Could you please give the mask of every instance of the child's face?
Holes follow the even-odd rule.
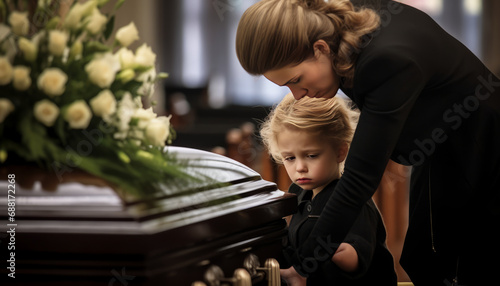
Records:
[[[279,133],[277,140],[278,148],[283,159],[283,163],[291,180],[305,190],[313,190],[316,194],[332,181],[340,177],[339,168],[339,163],[343,161],[343,157],[335,152],[333,145],[321,135],[302,131],[292,130],[285,128],[283,132]]]

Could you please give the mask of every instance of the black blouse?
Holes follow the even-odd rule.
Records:
[[[337,243],[343,241],[365,204],[375,192],[390,158],[404,165],[420,166],[432,158],[435,193],[448,188],[454,192],[438,194],[451,199],[456,205],[467,204],[471,196],[480,196],[483,203],[472,207],[496,207],[500,202],[500,80],[491,73],[477,57],[458,41],[447,33],[426,14],[412,7],[392,1],[379,0],[376,8],[381,17],[380,28],[364,39],[363,46],[357,57],[352,88],[340,87],[357,105],[361,111],[359,121],[346,162],[344,173],[327,203],[311,234],[299,250],[300,255],[295,260],[294,267],[301,275],[307,275],[307,269],[302,264],[313,257],[319,241],[331,241]]]

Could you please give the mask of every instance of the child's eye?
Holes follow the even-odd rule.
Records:
[[[287,161],[292,161],[296,158],[292,156],[287,156],[289,157],[285,157],[284,160]]]
[[[318,154],[311,154],[307,155],[307,157],[313,159],[318,157]]]

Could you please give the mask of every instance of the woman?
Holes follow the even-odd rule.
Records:
[[[424,13],[409,6],[388,0],[372,1],[361,8],[353,6],[349,1],[333,0],[327,3],[323,0],[263,0],[249,8],[241,18],[236,37],[237,54],[241,64],[251,74],[262,75],[278,85],[288,86],[297,100],[303,97],[333,97],[339,88],[355,102],[362,112],[346,162],[344,172],[310,236],[297,253],[294,266],[282,273],[290,281],[298,280],[315,270],[324,260],[325,255],[317,255],[326,251],[331,258],[353,224],[361,208],[370,198],[377,188],[389,159],[411,167],[409,226],[400,263],[416,285],[476,285],[496,280],[493,274],[500,268],[500,262],[494,258],[500,254],[500,246],[494,237],[500,223],[500,132],[500,81],[464,46],[448,34]]]

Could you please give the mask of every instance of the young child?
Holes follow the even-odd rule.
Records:
[[[341,175],[343,166],[354,131],[353,120],[355,113],[346,107],[344,100],[338,97],[326,99],[305,97],[297,101],[289,93],[270,114],[261,127],[261,136],[272,157],[279,163],[283,164],[292,182],[288,192],[298,194],[298,212],[292,216],[289,226],[288,244],[283,251],[286,262],[282,262],[281,268],[290,268],[290,258],[310,233],[330,196],[335,190],[335,186]],[[363,208],[356,222],[345,239],[331,259],[319,265],[315,271],[307,278],[307,285],[397,285],[392,256],[385,245],[386,233],[382,219],[372,199]]]

